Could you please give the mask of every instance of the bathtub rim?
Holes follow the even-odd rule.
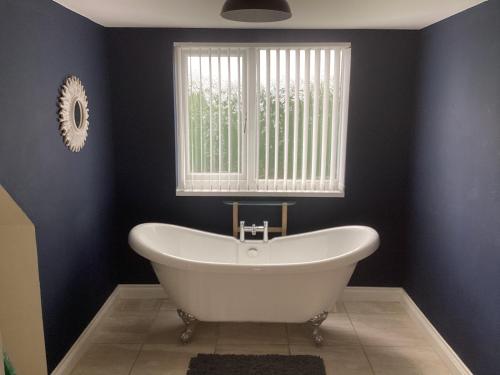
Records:
[[[355,264],[375,252],[380,244],[380,239],[377,231],[369,226],[357,225],[340,226],[281,237],[276,237],[270,240],[269,243],[284,241],[299,237],[308,237],[336,230],[347,229],[360,229],[369,231],[372,237],[362,244],[345,253],[332,257],[313,261],[296,263],[281,263],[256,265],[199,261],[180,257],[163,252],[143,243],[136,233],[142,228],[150,226],[164,226],[188,231],[233,242],[237,247],[240,241],[232,236],[218,234],[172,224],[151,222],[136,225],[130,230],[128,240],[130,247],[138,254],[152,262],[164,267],[203,272],[242,273],[254,273],[267,274],[304,272],[332,270]],[[262,240],[253,242],[262,244]],[[252,241],[245,241],[251,244]]]

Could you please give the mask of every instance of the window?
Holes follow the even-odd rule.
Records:
[[[244,44],[201,44],[184,43],[175,45],[177,157],[177,195],[198,195],[343,196],[350,67],[350,44],[325,45],[307,44],[294,45]]]

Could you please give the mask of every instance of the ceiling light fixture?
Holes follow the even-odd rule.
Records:
[[[273,22],[285,20],[291,18],[292,15],[290,7],[286,0],[226,0],[221,13],[221,16],[230,20],[244,22]]]

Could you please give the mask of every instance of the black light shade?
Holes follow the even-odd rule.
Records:
[[[221,16],[230,20],[244,22],[271,22],[280,21],[288,19],[292,16],[291,10],[287,1],[285,0],[226,0],[221,13]]]

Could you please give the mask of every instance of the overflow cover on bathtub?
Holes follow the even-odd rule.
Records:
[[[254,258],[252,257],[257,257],[259,254],[258,249],[254,248],[250,248],[247,250],[247,254],[248,256]]]

